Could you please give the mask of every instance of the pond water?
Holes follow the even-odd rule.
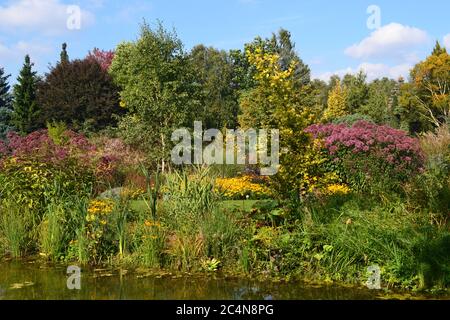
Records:
[[[298,282],[282,283],[270,282],[260,282],[255,280],[231,278],[218,275],[214,277],[183,275],[174,276],[169,274],[156,276],[138,272],[126,272],[122,270],[82,270],[81,290],[68,290],[67,285],[67,270],[65,266],[44,265],[35,261],[24,262],[0,262],[0,300],[18,299],[59,300],[85,299],[115,300],[122,299],[145,300],[248,300],[316,300],[325,299],[330,300],[353,299],[382,299],[386,297],[382,291],[369,290],[365,288],[350,288],[335,286],[313,286]],[[409,295],[401,295],[400,298],[415,298]]]

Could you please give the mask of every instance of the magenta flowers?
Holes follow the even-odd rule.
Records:
[[[406,132],[383,125],[378,125],[364,121],[360,121],[349,127],[344,124],[336,125],[335,124],[315,125],[308,127],[305,131],[312,134],[314,138],[323,140],[323,145],[330,157],[330,159],[338,169],[341,176],[345,176],[348,180],[352,180],[352,175],[363,176],[372,180],[377,180],[375,177],[383,175],[388,176],[392,179],[398,178],[400,180],[406,179],[410,176],[421,171],[424,163],[424,157],[418,139],[408,136]]]

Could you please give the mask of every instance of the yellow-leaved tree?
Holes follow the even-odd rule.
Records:
[[[340,117],[344,116],[348,114],[347,106],[348,92],[347,88],[345,86],[341,85],[340,81],[337,81],[334,87],[331,91],[328,98],[328,104],[327,108],[324,113],[322,120],[326,122],[331,121]]]
[[[304,132],[305,128],[314,123],[317,118],[317,108],[313,88],[308,84],[299,84],[295,79],[296,62],[294,60],[285,71],[281,67],[279,55],[265,52],[260,48],[246,52],[249,63],[253,66],[255,71],[254,78],[258,85],[241,97],[241,110],[240,125],[244,128],[253,128],[280,129],[280,164],[278,172],[272,179],[275,191],[284,196],[291,195],[299,198],[312,190],[319,185],[331,179],[322,169],[325,157],[321,152],[319,147],[312,142],[309,135]]]

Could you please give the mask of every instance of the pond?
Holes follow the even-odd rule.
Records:
[[[270,281],[262,282],[255,280],[232,278],[219,275],[214,276],[178,275],[167,274],[155,275],[146,274],[142,272],[127,272],[123,270],[94,269],[82,271],[80,290],[68,290],[67,285],[67,271],[66,266],[44,265],[40,262],[30,261],[0,262],[0,300],[18,299],[23,300],[51,300],[89,300],[93,299],[106,300],[130,299],[137,300],[279,300],[343,300],[347,299],[368,300],[388,298],[383,291],[376,291],[363,288],[351,288],[336,286],[314,286],[299,282],[274,282]],[[397,295],[397,298],[415,298],[413,295]]]

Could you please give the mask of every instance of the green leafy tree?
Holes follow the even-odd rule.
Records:
[[[369,92],[367,102],[358,110],[361,114],[369,116],[376,124],[386,124],[392,127],[398,127],[399,125],[396,115],[398,104],[398,95],[399,83],[394,80],[386,78],[377,79],[369,84]]]
[[[287,30],[281,29],[277,34],[273,34],[271,38],[262,39],[261,37],[254,38],[254,41],[245,45],[245,56],[248,62],[246,78],[251,77],[252,80],[246,82],[252,84],[241,90],[240,101],[240,107],[239,124],[243,127],[272,127],[277,124],[274,121],[274,108],[272,99],[274,95],[262,83],[260,74],[266,72],[268,77],[271,71],[277,76],[284,77],[289,73],[289,83],[292,83],[293,90],[300,92],[302,87],[307,87],[311,91],[310,80],[310,69],[299,57],[295,49],[295,45],[291,40],[291,35]],[[280,89],[276,85],[273,89]]]
[[[239,107],[237,85],[233,84],[234,78],[234,73],[233,64],[228,54],[224,51],[220,51],[213,48],[208,48],[202,45],[199,45],[193,48],[189,56],[191,67],[195,70],[196,78],[201,87],[201,103],[204,108],[203,113],[204,120],[208,128],[224,128],[222,127],[235,128],[237,125],[237,119]]]
[[[175,32],[169,32],[164,29],[161,23],[153,31],[145,22],[141,27],[140,37],[136,41],[119,44],[110,71],[116,82],[123,89],[120,93],[121,103],[128,111],[128,115],[121,120],[119,126],[123,135],[127,141],[143,149],[156,161],[161,163],[163,172],[166,168],[171,149],[170,136],[174,129],[188,125],[192,127],[192,122],[198,114],[202,113],[200,108],[198,87],[195,83],[187,56],[183,51],[183,47]]]
[[[369,88],[366,81],[367,80],[367,76],[362,70],[355,75],[349,74],[345,75],[342,81],[343,85],[347,88],[347,109],[349,113],[353,113],[358,112],[359,108],[366,104],[369,97]]]
[[[40,109],[37,103],[36,95],[38,79],[36,72],[32,70],[34,64],[31,61],[29,55],[26,55],[24,64],[17,79],[17,83],[14,87],[13,100],[13,104],[12,123],[20,133],[25,134],[32,132],[39,127],[38,117],[40,113]]]
[[[0,68],[0,139],[4,139],[7,132],[14,128],[10,125],[11,120],[12,108],[12,98],[10,92],[10,86],[8,82],[10,75],[5,75],[5,72],[3,68]]]

